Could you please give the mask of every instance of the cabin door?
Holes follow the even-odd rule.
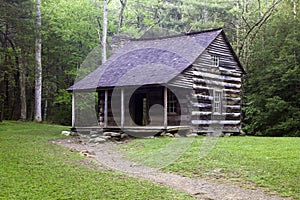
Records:
[[[135,124],[141,126],[146,126],[148,123],[148,101],[146,93],[134,93],[131,98],[130,101],[130,114]]]

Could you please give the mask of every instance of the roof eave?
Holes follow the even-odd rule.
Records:
[[[233,56],[238,64],[238,65],[241,70],[243,75],[247,74],[240,61],[238,57],[233,49],[233,48],[230,43],[224,31],[222,29],[221,33],[225,40],[225,41],[227,44]]]

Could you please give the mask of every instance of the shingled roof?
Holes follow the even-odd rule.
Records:
[[[205,31],[155,39],[133,40],[120,49],[114,54],[103,64],[94,71],[68,89],[69,91],[76,90],[93,90],[100,87],[129,86],[137,85],[160,84],[166,84],[175,77],[192,64],[214,40],[222,31],[222,29],[215,29],[213,30]]]

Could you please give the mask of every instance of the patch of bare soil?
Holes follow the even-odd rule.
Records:
[[[152,181],[152,182],[162,184],[189,194],[193,196],[197,199],[212,200],[281,200],[288,200],[291,198],[284,198],[277,195],[272,195],[264,193],[262,189],[257,188],[247,189],[239,187],[239,186],[228,181],[220,183],[218,183],[203,179],[194,179],[171,173],[167,173],[136,163],[126,160],[125,157],[120,150],[118,150],[116,142],[107,142],[99,144],[94,144],[86,142],[79,138],[69,138],[60,140],[52,141],[53,143],[62,145],[68,148],[72,151],[77,151],[88,158],[101,164],[99,169],[114,169],[128,174],[132,176]],[[90,166],[90,161],[86,164],[94,169],[95,165]]]

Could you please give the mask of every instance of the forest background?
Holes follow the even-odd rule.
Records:
[[[79,68],[90,53],[97,54],[96,47],[103,47],[103,29],[105,25],[105,11],[107,11],[107,28],[108,56],[110,52],[110,46],[115,36],[128,36],[138,38],[151,28],[163,29],[172,32],[189,32],[222,27],[247,73],[244,78],[243,89],[243,127],[247,134],[254,135],[283,136],[300,136],[300,72],[299,65],[300,41],[299,0],[108,0],[35,0],[0,0],[0,120],[35,120],[35,109],[37,69],[36,54],[37,49],[36,40],[41,35],[41,76],[42,80],[41,101],[41,120],[60,124],[71,125],[71,94],[65,90],[74,83]],[[42,24],[37,23],[37,5],[41,12]],[[94,66],[101,64],[101,58],[94,63]]]

